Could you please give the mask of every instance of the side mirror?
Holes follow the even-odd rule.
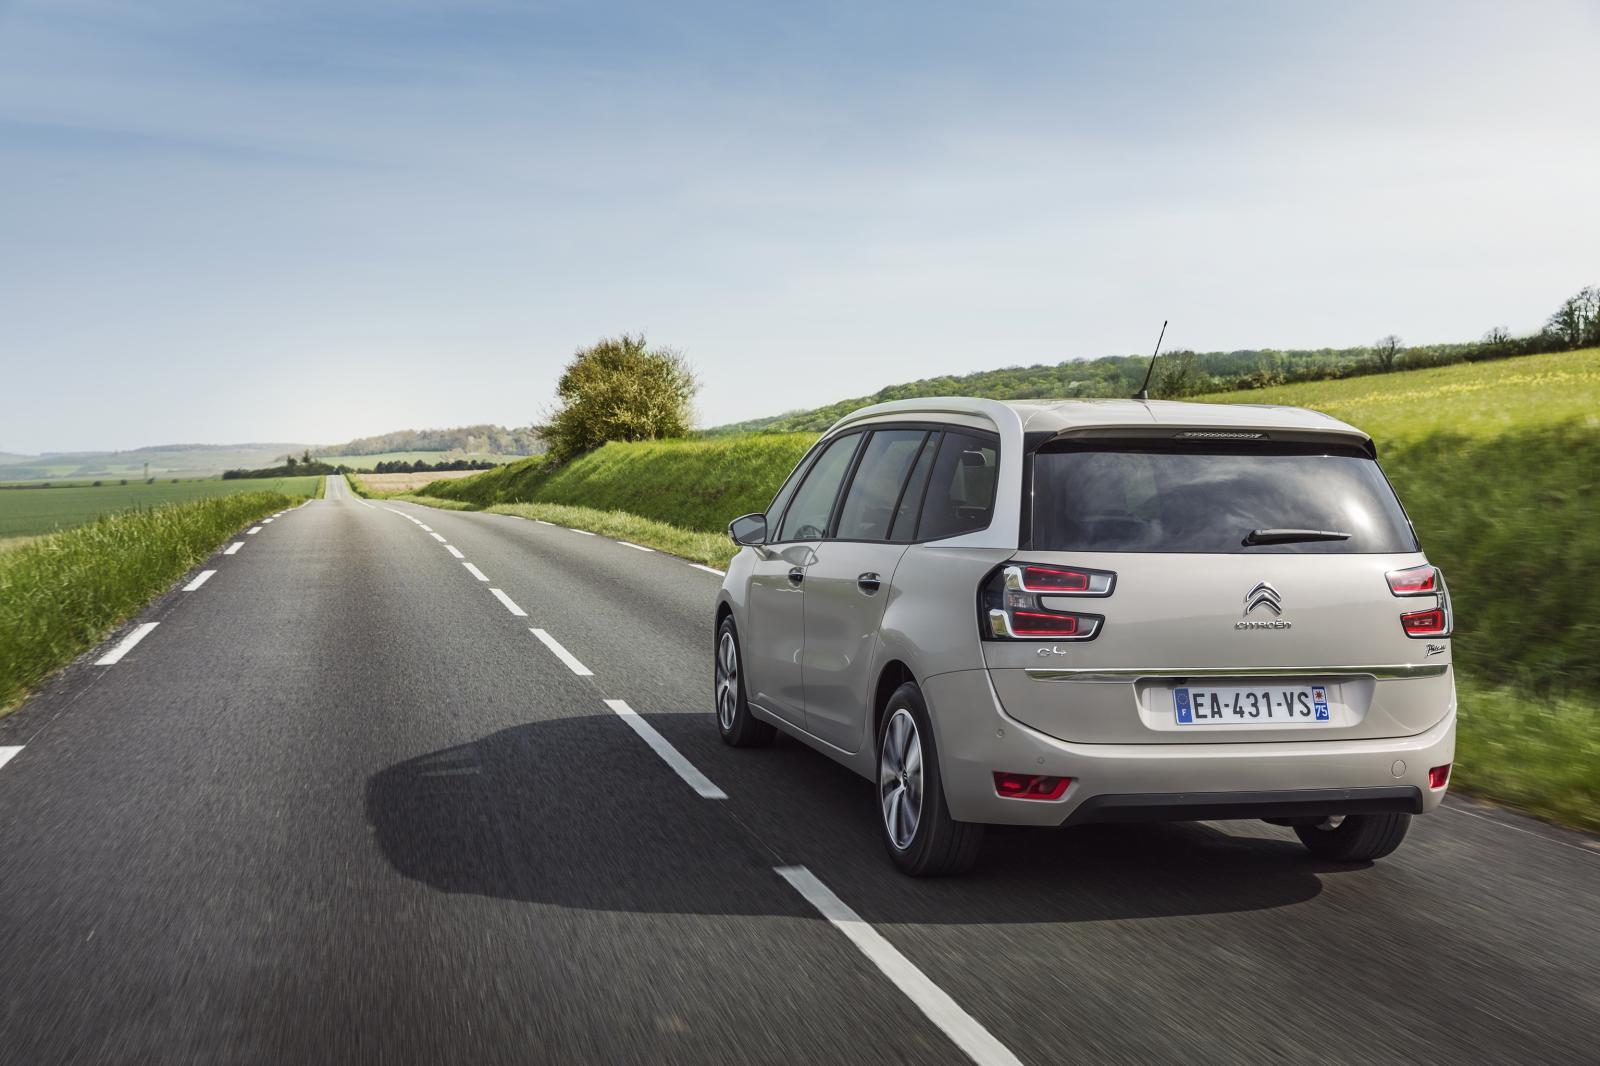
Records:
[[[728,526],[729,536],[736,545],[745,546],[758,546],[767,542],[767,521],[764,513],[751,513],[735,519]]]

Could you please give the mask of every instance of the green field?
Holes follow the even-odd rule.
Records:
[[[220,480],[216,479],[144,482],[130,479],[130,484],[53,486],[49,488],[0,488],[0,539],[48,533],[80,525],[102,515],[245,492],[274,492],[289,496],[310,496],[316,493],[319,478],[315,476],[284,478]]]
[[[1461,720],[1456,783],[1465,789],[1586,828],[1600,828],[1600,591],[1600,350],[1590,349],[1202,397],[1207,402],[1287,404],[1322,410],[1369,432],[1431,559],[1447,573],[1458,618],[1454,649],[1458,671]],[[732,551],[703,540],[739,513],[762,509],[814,434],[742,434],[687,441],[611,444],[556,471],[537,458],[462,480],[427,486],[429,495],[595,529],[720,565]],[[670,528],[629,522],[635,516]]]
[[[396,451],[366,455],[312,455],[315,460],[337,466],[341,465],[356,469],[370,469],[380,462],[414,462],[421,461],[431,464],[459,459],[478,460],[502,463],[515,461],[517,457],[485,453],[467,453],[451,451]]]

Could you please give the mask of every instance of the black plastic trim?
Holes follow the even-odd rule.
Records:
[[[1110,823],[1273,818],[1388,813],[1422,813],[1422,791],[1414,786],[1386,786],[1364,788],[1284,790],[1237,792],[1154,793],[1097,795],[1085,800],[1063,824]]]

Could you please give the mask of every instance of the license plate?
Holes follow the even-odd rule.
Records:
[[[1332,723],[1327,685],[1279,685],[1263,684],[1254,686],[1238,685],[1176,688],[1172,691],[1176,724],[1181,726],[1275,725],[1327,725]]]

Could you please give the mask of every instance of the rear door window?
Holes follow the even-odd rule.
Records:
[[[1097,443],[1047,446],[1033,457],[1033,547],[1041,550],[1194,553],[1404,553],[1418,550],[1414,534],[1389,484],[1374,460],[1353,450],[1307,445],[1182,445]],[[1309,539],[1278,543],[1245,544],[1253,530],[1304,530],[1349,534],[1343,539]]]
[[[883,541],[887,539],[906,477],[927,435],[925,430],[878,430],[871,435],[845,497],[835,535],[839,539]]]
[[[988,528],[992,517],[997,479],[998,447],[995,439],[959,431],[946,431],[932,468],[924,499],[916,540],[939,539]]]
[[[903,491],[896,511],[890,534],[890,540],[899,543],[909,542],[915,539],[916,529],[923,496],[928,481],[929,471],[941,440],[941,433],[934,432],[929,434],[922,446]]]
[[[828,445],[812,464],[787,508],[777,541],[816,540],[825,536],[841,484],[848,472],[861,438],[860,433],[850,433],[838,438]]]

